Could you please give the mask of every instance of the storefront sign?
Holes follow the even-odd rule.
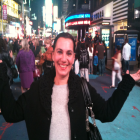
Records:
[[[131,46],[131,56],[130,61],[136,61],[136,50],[137,42],[137,38],[129,38],[129,43]]]
[[[87,20],[83,21],[78,21],[66,23],[66,27],[70,26],[79,25],[90,25],[90,20]]]
[[[90,14],[80,14],[76,15],[73,15],[69,17],[66,18],[65,22],[69,21],[68,20],[81,18],[90,18]]]
[[[7,5],[3,5],[3,20],[7,20]]]

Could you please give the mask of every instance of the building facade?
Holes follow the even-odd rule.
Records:
[[[21,1],[17,1],[17,0],[16,1],[12,0],[7,0],[3,1],[2,5],[3,11],[7,13],[4,17],[4,13],[3,16],[3,24],[2,21],[2,11],[0,14],[0,34],[4,36],[11,37],[18,37],[21,31],[20,19],[22,12],[22,5]],[[1,11],[1,7],[0,5],[0,9]]]

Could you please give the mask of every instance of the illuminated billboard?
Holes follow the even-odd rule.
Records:
[[[79,14],[77,15],[73,15],[66,18],[65,21],[66,22],[73,19],[84,18],[90,18],[90,14]]]
[[[53,8],[52,0],[45,0],[45,16],[46,18],[45,19],[46,27],[52,27],[52,8],[53,10],[52,6]]]
[[[18,5],[19,7],[18,3],[14,2],[16,1],[10,0],[3,0],[5,6],[6,4],[7,6],[7,15],[9,15],[13,17],[19,18],[18,11]]]
[[[83,21],[78,21],[70,22],[66,23],[66,27],[70,26],[79,25],[90,25],[90,20],[85,20]]]
[[[54,6],[53,9],[53,17],[54,19],[52,20],[57,21],[58,17],[58,6]]]

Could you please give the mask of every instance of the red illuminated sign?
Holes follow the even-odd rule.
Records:
[[[29,25],[31,25],[32,27],[33,23],[32,21],[31,21],[29,21]]]
[[[70,26],[79,25],[90,25],[90,20],[86,20],[84,21],[78,21],[70,22],[66,23],[66,27]]]
[[[6,20],[7,20],[7,5],[3,5],[3,19]]]

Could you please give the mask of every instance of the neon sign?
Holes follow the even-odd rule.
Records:
[[[86,20],[84,21],[78,21],[70,22],[66,23],[66,27],[70,26],[79,25],[90,25],[90,20]]]
[[[65,22],[69,21],[68,20],[81,18],[90,18],[90,14],[80,14],[78,15],[73,15],[65,19]]]

